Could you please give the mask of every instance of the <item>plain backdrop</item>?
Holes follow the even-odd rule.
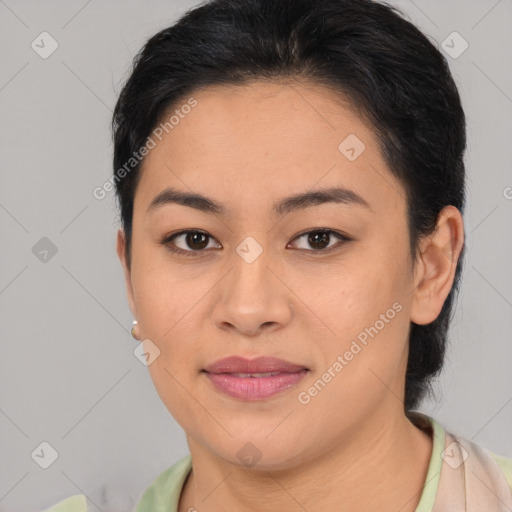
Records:
[[[132,354],[136,344],[129,334],[132,319],[126,300],[122,271],[114,250],[118,217],[113,193],[98,201],[91,192],[111,175],[112,150],[110,128],[111,112],[134,56],[149,36],[172,23],[197,1],[56,1],[0,0],[0,139],[1,161],[0,214],[0,291],[2,356],[0,360],[0,511],[33,511],[45,508],[72,494],[85,493],[99,510],[118,512],[132,510],[144,489],[163,470],[188,453],[185,436],[158,397],[145,366]],[[434,416],[444,427],[502,455],[512,456],[512,273],[510,265],[512,261],[512,68],[510,59],[512,0],[402,0],[393,2],[442,49],[444,40],[455,56],[446,55],[461,92],[468,122],[468,205],[465,218],[467,249],[462,291],[457,307],[444,371],[436,386],[436,398],[425,403],[420,410]],[[58,457],[46,470],[38,453]],[[45,59],[40,54],[51,50],[53,44],[59,47]]]

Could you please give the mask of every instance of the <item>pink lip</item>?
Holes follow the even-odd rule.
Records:
[[[217,389],[231,396],[248,400],[258,400],[270,397],[294,386],[308,373],[309,369],[303,366],[288,362],[277,358],[265,356],[249,360],[235,355],[215,362],[204,370],[212,383]],[[269,373],[280,372],[276,375],[264,377],[239,377],[232,374]]]
[[[255,373],[278,372],[288,373],[297,372],[304,369],[309,369],[302,365],[294,364],[278,358],[267,356],[263,356],[252,359],[247,359],[237,356],[232,356],[217,361],[205,368],[205,372],[217,374],[222,373]]]

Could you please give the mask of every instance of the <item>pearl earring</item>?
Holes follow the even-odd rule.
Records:
[[[133,325],[131,329],[131,334],[134,339],[139,340],[139,339],[136,334],[136,328],[138,324],[138,323],[135,319],[133,322]]]

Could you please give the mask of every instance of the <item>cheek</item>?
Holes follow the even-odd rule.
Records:
[[[331,295],[330,300],[325,302],[325,311],[330,312],[324,318],[337,335],[321,336],[315,334],[317,346],[321,355],[313,378],[306,388],[300,390],[305,393],[305,398],[311,397],[311,408],[305,407],[311,414],[314,409],[320,415],[329,410],[330,421],[339,426],[344,425],[348,428],[350,424],[371,410],[377,410],[382,402],[389,399],[394,400],[393,395],[400,396],[400,382],[404,369],[409,321],[406,308],[389,283],[378,282],[379,287],[358,284],[355,278],[352,286],[347,286],[346,290]]]
[[[172,335],[174,328],[181,318],[185,317],[192,306],[196,302],[203,289],[207,284],[204,279],[200,280],[194,279],[182,268],[170,263],[170,258],[166,258],[165,251],[148,243],[135,249],[132,267],[132,278],[135,302],[140,325],[144,335],[157,340],[163,340]]]
[[[352,336],[360,330],[379,319],[379,315],[392,307],[394,302],[403,300],[407,281],[406,276],[400,268],[403,264],[398,264],[394,258],[373,258],[365,255],[341,261],[338,265],[316,266],[314,272],[302,273],[294,288],[298,296],[304,298],[304,302],[340,337]]]
[[[196,308],[202,292],[201,287],[179,278],[153,265],[140,270],[139,277],[135,279],[134,290],[142,337],[151,339],[159,352],[158,357],[147,367],[155,388],[163,403],[178,423],[183,426],[189,416],[200,414],[201,410],[196,410],[188,392],[196,367],[198,349],[197,336],[199,321]]]
[[[346,378],[362,392],[367,388],[368,369],[372,368],[389,381],[397,370],[406,348],[409,323],[408,309],[409,309],[411,278],[408,273],[408,261],[406,249],[401,252],[381,249],[373,251],[367,251],[358,258],[348,259],[335,270],[326,268],[324,272],[316,271],[312,277],[302,280],[297,295],[310,298],[309,308],[316,313],[322,322],[318,322],[326,336],[321,335],[319,330],[315,336],[324,356],[323,363],[327,369],[334,363],[339,355],[346,355],[347,365],[343,372]],[[308,316],[317,323],[315,316]],[[397,255],[402,254],[401,260]]]

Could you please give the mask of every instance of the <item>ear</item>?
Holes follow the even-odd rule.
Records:
[[[116,250],[119,259],[122,265],[125,279],[125,283],[127,294],[128,301],[131,312],[135,319],[137,318],[131,278],[131,271],[126,258],[126,240],[124,231],[120,228],[117,233]]]
[[[413,297],[411,309],[411,321],[417,324],[424,325],[432,322],[437,318],[452,287],[458,260],[464,244],[464,229],[462,216],[459,210],[453,206],[445,206],[438,216],[435,232],[420,241],[420,252],[415,264],[414,279],[415,287],[413,291]]]

